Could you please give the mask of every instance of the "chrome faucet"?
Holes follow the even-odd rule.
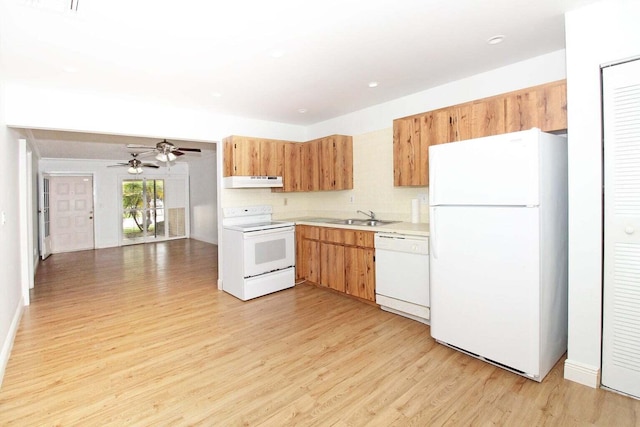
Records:
[[[357,213],[361,213],[367,216],[372,220],[375,220],[375,213],[373,211],[369,211],[369,213],[363,212],[365,211],[358,210]]]

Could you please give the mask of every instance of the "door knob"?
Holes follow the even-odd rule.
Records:
[[[625,233],[629,235],[633,234],[635,232],[635,228],[631,226],[626,226],[625,229]]]

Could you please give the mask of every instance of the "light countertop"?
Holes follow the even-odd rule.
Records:
[[[306,216],[308,217],[286,218],[282,218],[288,221],[292,221],[297,225],[304,225],[328,227],[360,230],[364,231],[383,232],[420,236],[429,236],[429,223],[396,222],[388,224],[376,226],[355,225],[337,224],[331,221],[339,220],[339,218],[329,218]]]

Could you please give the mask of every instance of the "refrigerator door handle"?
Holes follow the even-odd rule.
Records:
[[[436,230],[437,226],[436,220],[437,214],[436,216],[437,207],[432,207],[430,214],[430,234],[429,239],[431,246],[431,253],[433,258],[436,259],[438,258],[437,253],[437,234]]]

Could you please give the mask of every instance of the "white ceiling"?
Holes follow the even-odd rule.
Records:
[[[78,12],[68,10],[72,0],[1,0],[8,3],[0,26],[5,78],[30,84],[142,97],[164,103],[251,118],[301,125],[313,124],[452,81],[565,47],[563,13],[595,0],[236,0],[232,1],[188,0],[74,0]],[[503,44],[487,45],[487,39],[498,34],[506,35]],[[36,135],[52,144],[60,135]],[[371,80],[380,84],[370,89]]]

